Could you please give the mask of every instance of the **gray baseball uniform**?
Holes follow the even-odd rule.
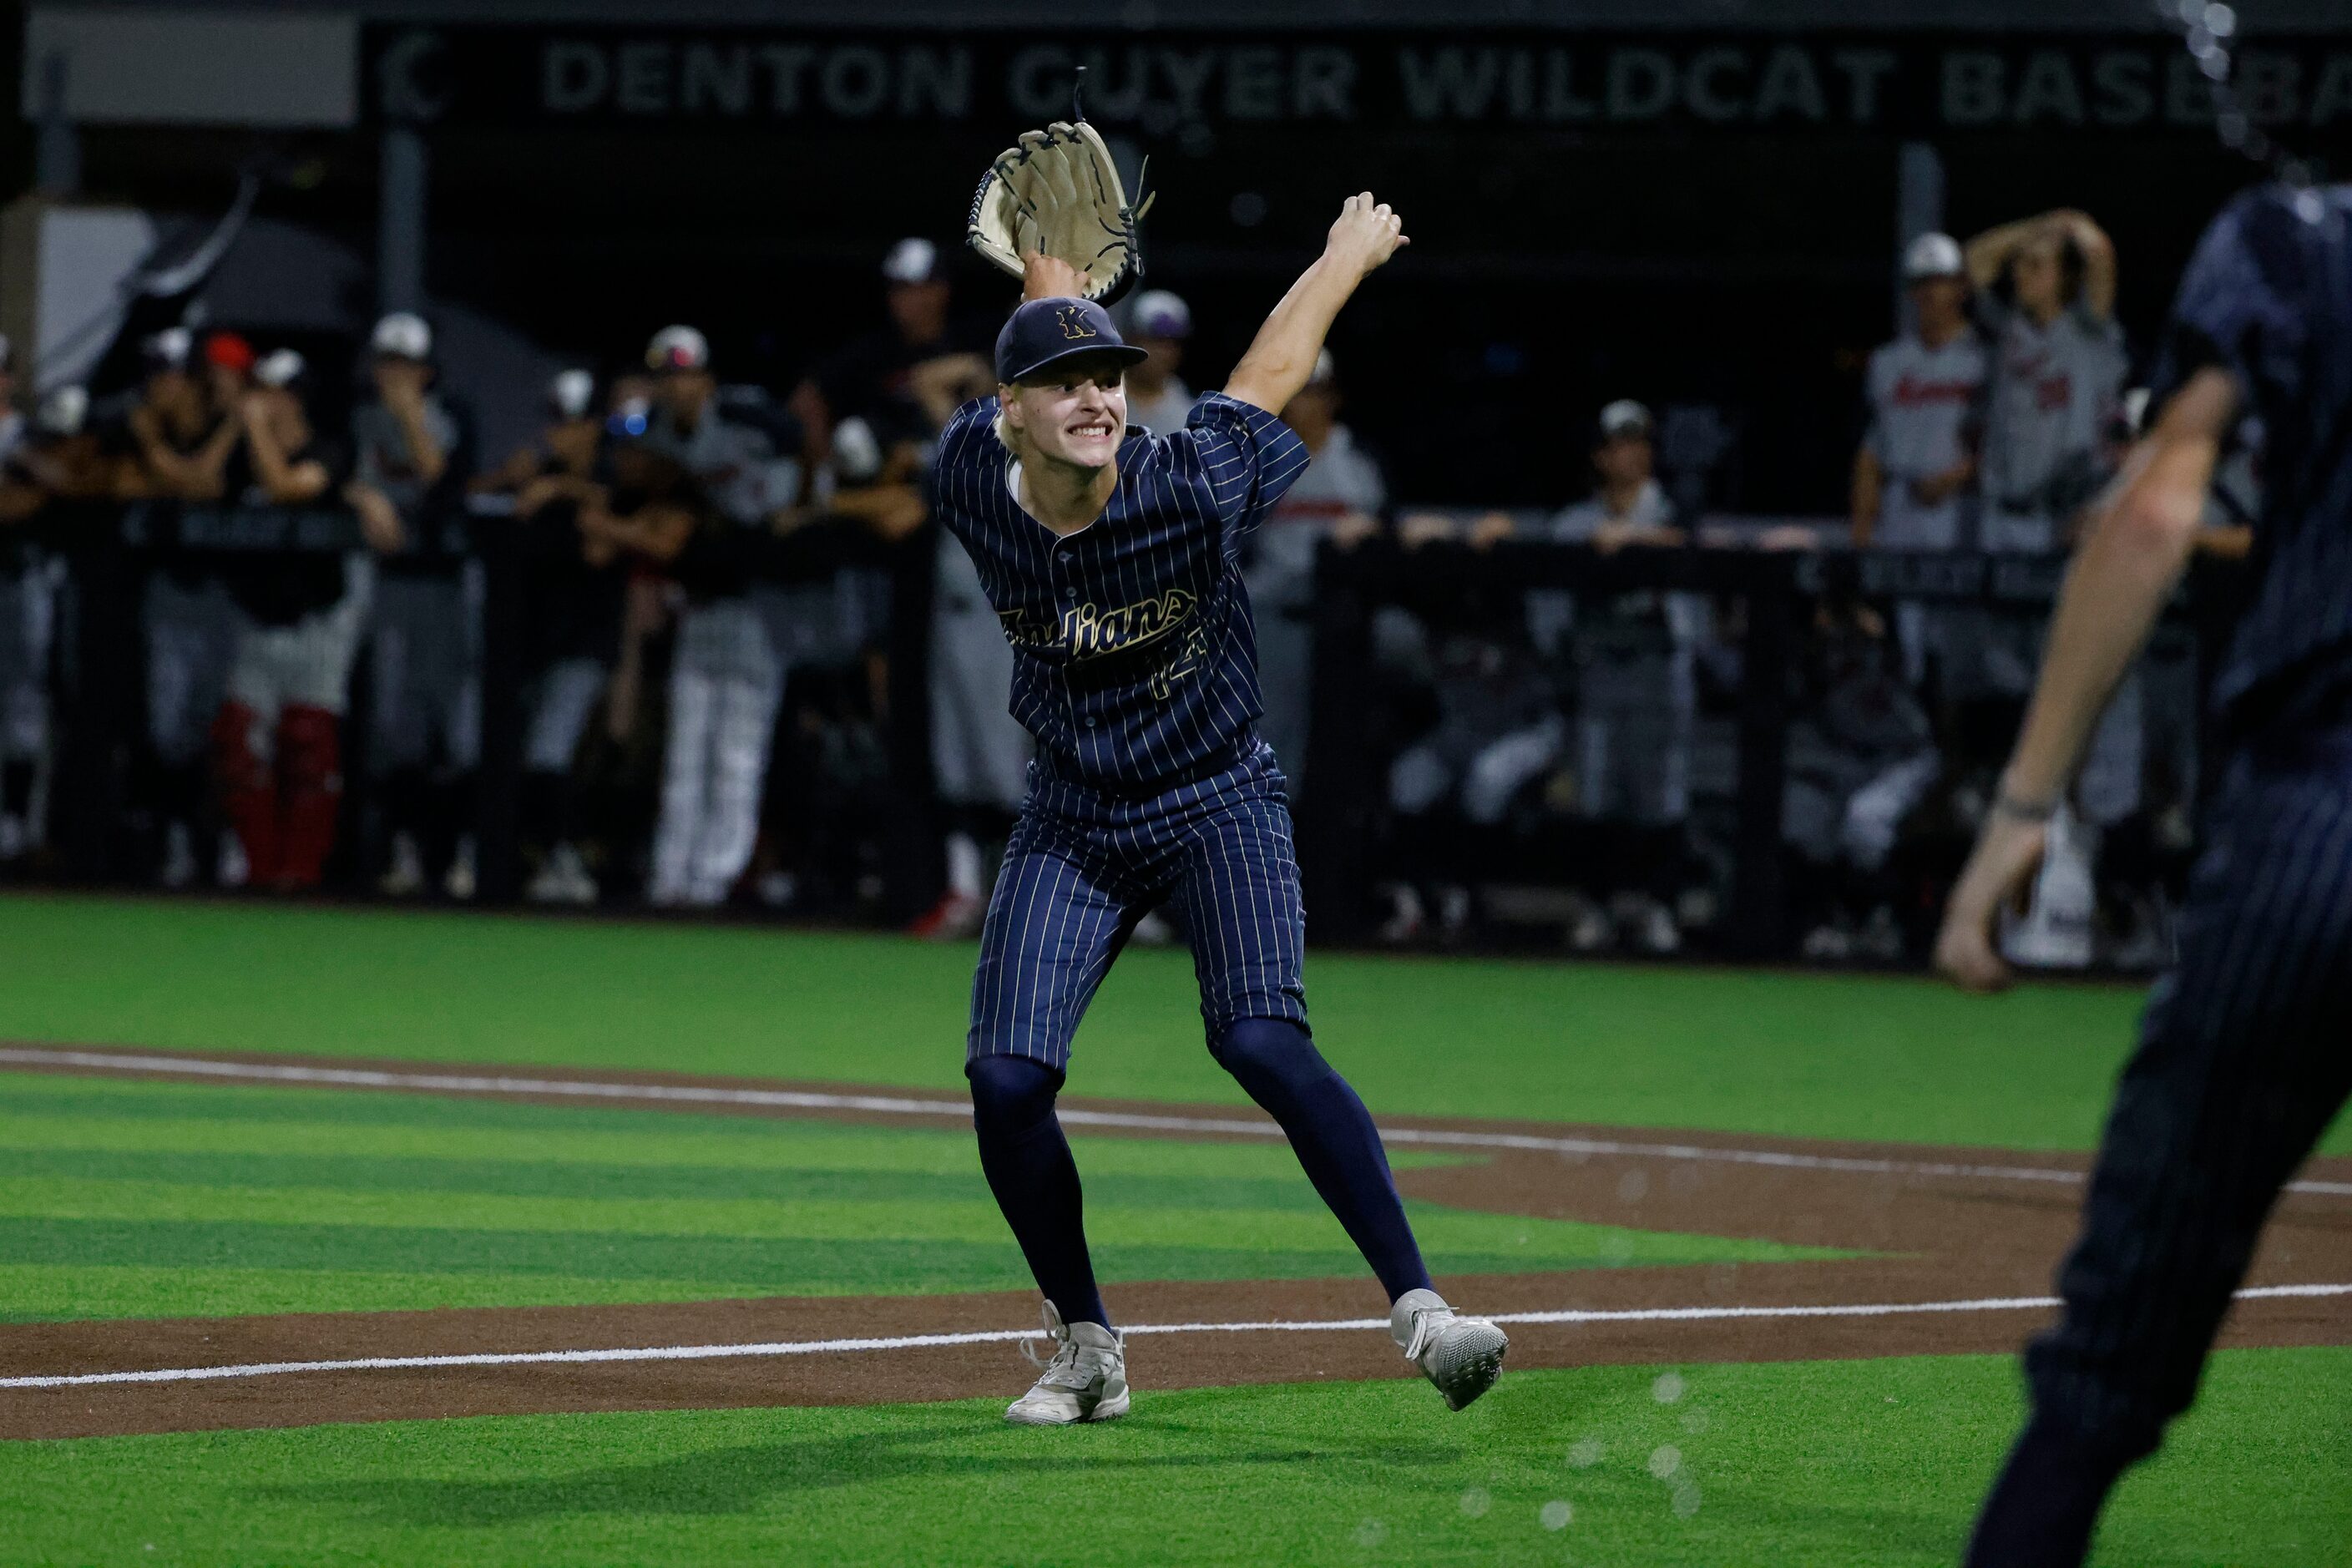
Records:
[[[1641,593],[1619,595],[1606,605],[1593,606],[1575,626],[1570,639],[1578,673],[1576,734],[1580,797],[1586,815],[1657,824],[1678,820],[1686,813],[1695,713],[1695,650],[1707,615],[1705,598],[1695,595]],[[1662,526],[1674,521],[1664,493],[1654,480],[1647,482],[1626,514],[1612,519],[1599,497],[1563,510],[1549,524],[1548,535],[1559,542],[1589,542],[1605,521]]]
[[[1158,395],[1148,398],[1130,397],[1127,410],[1129,426],[1149,427],[1154,434],[1164,435],[1183,429],[1192,406],[1198,397],[1181,378],[1171,376]]]
[[[1881,346],[1871,357],[1865,380],[1871,423],[1864,441],[1883,474],[1882,500],[1872,542],[1887,549],[1951,551],[1963,545],[1963,498],[1958,493],[1933,503],[1920,500],[1914,485],[1948,471],[1964,461],[1990,369],[1982,340],[1965,331],[1940,347],[1931,348],[1911,332]]]
[[[775,722],[792,658],[814,636],[831,601],[824,585],[753,583],[731,577],[700,583],[680,613],[672,663],[661,804],[655,834],[650,898],[656,905],[709,907],[722,903],[754,851]],[[777,458],[764,433],[722,419],[714,409],[688,432],[658,416],[647,439],[671,452],[694,476],[719,518],[709,526],[759,528],[772,512],[797,499],[798,463]]]
[[[2089,493],[2116,414],[2128,364],[2120,331],[2114,322],[2078,305],[2041,326],[2020,311],[1992,305],[1986,312],[1995,347],[1987,398],[1981,486],[1985,500],[1980,536],[1984,549],[1998,551],[2046,551],[2062,545],[2063,523]]]
[[[1014,655],[967,550],[949,531],[940,529],[937,547],[928,680],[934,780],[943,801],[1017,811],[1026,791],[1026,768],[1034,746],[1027,732],[1010,714],[1005,696],[1013,682]]]
[[[2077,305],[2039,327],[2018,310],[1997,311],[1994,363],[1987,405],[1981,542],[1986,550],[2047,551],[2063,545],[2066,522],[2089,496],[2102,467],[2128,364],[2122,334],[2115,322]],[[2077,795],[2094,823],[2115,823],[2137,808],[2143,763],[2142,690],[2137,665],[2119,685],[2088,748]],[[2011,615],[1987,630],[1987,685],[2012,695],[2030,691],[2044,628],[2039,616],[2026,621]]]
[[[369,626],[373,678],[369,763],[374,773],[422,768],[436,762],[461,772],[472,770],[479,752],[480,584],[478,573],[447,563],[412,567],[397,556],[385,559],[377,574]],[[370,401],[353,411],[353,479],[383,491],[415,539],[434,485],[417,470],[400,422],[381,403]],[[437,395],[425,397],[425,424],[443,452],[454,458],[460,433],[457,420]]]
[[[1911,331],[1878,348],[1871,358],[1865,381],[1870,422],[1864,443],[1882,471],[1880,510],[1871,541],[1874,547],[1891,550],[1954,551],[1968,544],[1976,499],[1971,486],[1933,503],[1920,500],[1914,486],[1951,470],[1968,456],[1980,419],[1990,362],[1981,337],[1965,330],[1942,346],[1931,348]],[[1895,605],[1896,631],[1909,677],[1915,685],[1924,680],[1931,652],[1950,662],[1947,648],[1954,621],[1950,615],[1915,601]]]
[[[1348,426],[1335,425],[1324,445],[1244,550],[1244,575],[1255,622],[1259,679],[1264,710],[1257,726],[1261,737],[1273,746],[1294,795],[1299,792],[1307,763],[1311,700],[1315,552],[1340,519],[1351,513],[1376,515],[1386,503],[1385,483],[1376,462],[1358,447]]]

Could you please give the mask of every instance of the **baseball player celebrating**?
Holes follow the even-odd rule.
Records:
[[[2242,417],[2263,421],[2270,479],[2255,537],[2256,585],[2214,677],[2223,765],[2180,924],[2179,958],[2153,990],[2137,1050],[2124,1071],[2087,1192],[2081,1237],[2058,1278],[2064,1315],[2025,1355],[2033,1413],[1986,1506],[1967,1560],[1975,1568],[2074,1568],[2111,1487],[2191,1402],[2203,1357],[2245,1272],[2268,1210],[2352,1090],[2352,188],[2270,186],[2240,196],[2212,224],[2181,280],[2150,405],[2160,410],[2092,518],[2058,605],[2036,690],[1982,836],[1951,897],[1937,948],[1937,964],[1965,987],[1990,990],[2008,979],[1991,937],[1997,913],[2031,879],[2054,814],[2106,700],[2137,653],[2195,547],[2218,455]]]
[[[1283,1127],[1308,1175],[1389,1292],[1397,1342],[1458,1410],[1498,1378],[1507,1339],[1492,1323],[1458,1315],[1433,1291],[1368,1111],[1308,1037],[1302,980],[1304,916],[1281,773],[1254,728],[1260,705],[1240,546],[1307,465],[1302,444],[1274,415],[1305,384],[1328,326],[1361,280],[1405,242],[1399,217],[1368,193],[1349,198],[1318,258],[1276,306],[1222,393],[1201,397],[1184,427],[1163,436],[1129,431],[1122,373],[1141,356],[1085,291],[1088,275],[1053,255],[1024,257],[1024,297],[995,344],[996,395],[966,404],[943,433],[936,462],[941,518],[968,548],[1016,657],[1011,707],[1038,742],[1029,790],[984,921],[966,1059],[983,1171],[1043,1293],[1055,1354],[1008,1418],[1033,1426],[1108,1420],[1129,1409],[1123,1344],[1108,1325],[1086,1244],[1079,1176],[1054,1110],[1080,1015],[1141,916],[1171,899],[1187,914],[1211,1053]]]

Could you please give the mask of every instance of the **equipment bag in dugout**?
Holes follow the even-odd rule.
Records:
[[[1144,272],[1137,226],[1152,203],[1130,204],[1109,151],[1097,132],[1081,115],[1075,123],[1057,121],[1026,133],[991,163],[975,192],[968,223],[968,244],[994,266],[1016,278],[1023,275],[1023,254],[1036,251],[1067,263],[1086,277],[1085,298],[1107,304],[1122,296]]]

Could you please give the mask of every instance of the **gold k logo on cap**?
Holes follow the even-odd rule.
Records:
[[[1076,303],[1058,309],[1057,319],[1065,339],[1074,341],[1095,337],[1099,335],[1088,323],[1082,307]]]

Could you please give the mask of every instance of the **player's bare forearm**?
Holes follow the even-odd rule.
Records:
[[[1402,229],[1402,218],[1366,192],[1349,199],[1330,232],[1324,253],[1305,270],[1268,317],[1225,385],[1226,395],[1276,413],[1305,386],[1333,321],[1365,277],[1410,241]]]
[[[1937,967],[1964,989],[1992,992],[2008,984],[2012,975],[1993,940],[2000,910],[2022,899],[2046,846],[2046,818],[2080,760],[2097,719],[2178,580],[2196,540],[2212,468],[2238,396],[2235,384],[2221,371],[2199,372],[2168,404],[2155,431],[2136,448],[2097,512],[2062,591],[2042,672],[2015,752],[1976,844],[1949,896],[1935,947]]]
[[[2117,258],[2111,237],[2087,213],[2074,209],[2059,209],[2048,216],[2074,246],[2082,261],[2081,301],[2094,314],[2104,319],[2112,314],[2117,287]]]
[[[920,491],[909,484],[878,484],[863,489],[835,492],[825,509],[835,514],[856,521],[886,542],[895,542],[920,526],[928,514]]]
[[[663,505],[649,506],[627,517],[616,515],[597,505],[582,508],[576,524],[588,540],[600,541],[631,551],[659,563],[667,563],[682,552],[694,530],[694,515],[683,508]]]
[[[2220,559],[2236,561],[2246,559],[2251,554],[2253,543],[2252,528],[2242,524],[2227,524],[2202,529],[2197,540],[2197,552]]]
[[[975,396],[985,395],[993,382],[993,370],[984,356],[968,353],[944,355],[918,363],[908,373],[909,388],[919,406],[935,429],[943,429],[961,404]]]
[[[2014,252],[2026,240],[2041,219],[2032,218],[2011,221],[1984,231],[1969,239],[1964,248],[1965,263],[1971,281],[1978,289],[1991,288]]]
[[[428,484],[437,482],[446,468],[446,453],[425,417],[422,400],[419,396],[388,399],[388,405],[401,429],[409,457],[420,477]]]
[[[2200,533],[2207,489],[2237,398],[2236,385],[2224,371],[2200,372],[2168,404],[2154,432],[2133,452],[2105,503],[2099,507],[2059,598],[2042,674],[2002,787],[2012,799],[2037,805],[2053,801],[2071,777],[2103,709],[2179,580]]]
[[[526,446],[515,451],[496,468],[480,474],[468,482],[466,489],[468,495],[486,495],[519,491],[539,475],[540,455],[536,447]]]
[[[1334,266],[1327,252],[1305,271],[1270,314],[1223,388],[1228,395],[1276,413],[1305,385],[1333,321],[1360,281],[1361,273],[1344,266]]]

